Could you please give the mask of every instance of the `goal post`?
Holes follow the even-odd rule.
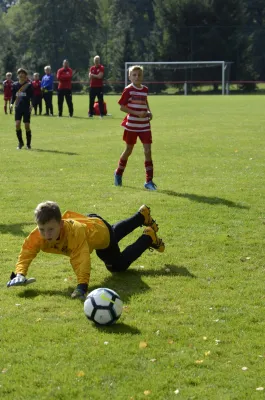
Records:
[[[128,68],[133,65],[143,65],[141,66],[147,65],[156,67],[157,66],[167,66],[176,70],[180,69],[184,69],[186,70],[191,69],[204,68],[215,67],[219,67],[220,71],[218,74],[220,83],[221,85],[221,89],[222,95],[229,94],[229,85],[228,85],[230,69],[231,62],[221,61],[191,61],[187,62],[171,61],[163,61],[151,62],[143,61],[145,62],[137,61],[132,62],[125,62],[125,86],[129,85],[128,84]],[[195,82],[184,79],[175,83],[182,83],[183,85],[184,94],[187,94],[188,92],[187,88],[189,83],[204,83],[204,81],[197,81]],[[215,83],[210,81],[207,83]]]

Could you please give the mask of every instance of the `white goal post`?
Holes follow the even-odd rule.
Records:
[[[163,65],[174,66],[178,69],[195,68],[207,67],[211,67],[220,66],[220,80],[222,88],[222,95],[229,94],[229,87],[228,83],[226,79],[226,73],[227,67],[232,63],[224,61],[188,61],[186,62],[170,61],[146,62],[137,61],[133,62],[125,62],[125,88],[128,84],[128,68],[133,65]],[[190,82],[186,81],[188,82],[183,82],[184,90],[184,94],[188,95],[187,94],[187,84]]]

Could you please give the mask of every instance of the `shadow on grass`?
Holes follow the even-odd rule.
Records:
[[[42,152],[49,153],[60,154],[71,155],[69,156],[74,155],[79,155],[79,153],[71,152],[65,152],[57,150],[40,149],[35,148],[34,150],[34,148],[30,150],[32,151],[30,152]]]
[[[129,302],[130,298],[132,295],[144,293],[151,289],[141,278],[145,276],[154,277],[159,277],[163,276],[168,277],[180,276],[192,278],[196,278],[196,276],[189,272],[187,268],[183,266],[178,266],[170,264],[165,264],[162,270],[151,270],[153,269],[145,270],[128,270],[124,272],[112,274],[108,276],[98,285],[89,286],[89,292],[90,292],[99,287],[104,287],[113,289],[118,293],[124,302]],[[48,296],[59,296],[69,298],[75,286],[69,287],[62,290],[46,290],[27,288],[17,294],[21,298],[34,298],[41,295]]]
[[[167,264],[160,270],[145,269],[137,270],[130,269],[124,272],[120,273],[115,273],[105,278],[101,284],[101,287],[111,288],[117,292],[121,297],[124,302],[129,302],[131,297],[136,294],[144,293],[150,289],[146,282],[142,281],[142,277],[159,277],[163,276],[168,277],[181,276],[185,277],[196,278],[196,276],[190,273],[186,267]],[[89,291],[95,290],[98,286],[96,287],[89,287]]]
[[[74,286],[73,288],[69,288],[62,290],[51,290],[31,289],[25,289],[25,290],[18,293],[18,296],[21,298],[35,298],[41,295],[48,296],[59,296],[69,298],[74,289]],[[77,300],[72,300],[75,301]]]
[[[133,327],[123,323],[119,323],[119,321],[113,325],[106,326],[96,325],[98,324],[93,324],[93,327],[99,331],[108,333],[121,334],[126,334],[137,335],[141,333],[141,331],[135,327]]]
[[[210,197],[193,194],[176,192],[169,190],[162,190],[158,192],[171,196],[174,196],[184,198],[186,198],[192,201],[210,204],[211,205],[224,205],[228,207],[244,209],[250,209],[250,207],[249,206],[245,206],[239,203],[234,202],[223,198],[215,197]]]
[[[192,278],[196,278],[195,274],[190,273],[188,269],[186,267],[169,264],[165,264],[165,269],[161,270],[144,270],[140,273],[145,276],[180,276]]]
[[[250,206],[246,206],[241,204],[238,202],[233,202],[233,201],[222,198],[216,197],[211,197],[189,193],[183,193],[177,192],[170,190],[160,190],[158,189],[157,193],[162,194],[164,194],[175,197],[185,198],[191,201],[213,205],[222,205],[233,208],[246,209],[250,209]],[[136,187],[131,186],[127,185],[123,185],[124,187],[132,189],[136,189]],[[141,189],[146,192],[146,189]]]
[[[10,233],[17,236],[27,236],[27,234],[23,231],[23,227],[25,226],[34,225],[34,222],[23,222],[19,223],[6,225],[4,224],[0,224],[0,233],[3,234]]]

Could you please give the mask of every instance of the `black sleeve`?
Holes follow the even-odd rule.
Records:
[[[16,97],[17,87],[16,89],[16,84],[13,84],[12,91],[12,97],[11,104],[14,104]]]
[[[30,86],[28,88],[28,95],[31,100],[33,97],[33,86],[31,83]]]

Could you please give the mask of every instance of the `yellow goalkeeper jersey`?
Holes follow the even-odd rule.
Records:
[[[63,224],[59,237],[56,241],[50,242],[41,237],[38,228],[34,229],[25,240],[21,249],[16,266],[16,272],[26,276],[31,262],[41,250],[47,253],[60,254],[70,257],[70,262],[77,277],[78,283],[89,283],[91,265],[90,256],[93,250],[104,249],[108,247],[110,242],[110,237],[108,228],[104,222],[99,218],[95,217],[86,217],[80,214],[71,211],[67,211],[62,215]]]

